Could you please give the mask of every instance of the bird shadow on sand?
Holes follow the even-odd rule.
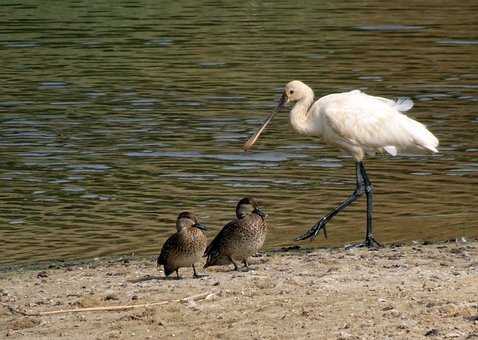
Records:
[[[144,275],[144,276],[134,279],[128,280],[128,282],[133,283],[139,283],[147,281],[156,280],[169,280],[173,279],[171,277],[167,277],[154,275]]]
[[[169,277],[153,275],[145,275],[141,277],[134,279],[128,280],[128,282],[133,283],[141,283],[143,282],[155,280],[160,281],[176,281],[186,279],[198,279],[210,276],[206,274],[200,274],[196,277],[184,277],[182,276],[178,278],[175,276],[169,276]]]

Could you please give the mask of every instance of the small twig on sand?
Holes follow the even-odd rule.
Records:
[[[50,315],[66,313],[73,313],[95,311],[112,311],[125,310],[137,308],[145,308],[155,306],[162,305],[174,302],[187,302],[194,301],[205,300],[209,299],[217,293],[207,292],[200,294],[196,295],[174,300],[169,300],[158,302],[149,303],[143,304],[127,305],[109,306],[95,307],[83,308],[60,310],[50,311],[34,313],[25,313],[25,315],[36,316]]]

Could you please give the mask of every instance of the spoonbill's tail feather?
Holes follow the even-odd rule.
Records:
[[[393,107],[397,110],[401,112],[405,112],[410,110],[414,105],[414,103],[410,98],[406,97],[399,97],[394,103]]]
[[[438,152],[437,148],[439,144],[438,140],[426,127],[426,126],[414,120],[407,117],[407,129],[411,135],[417,147],[421,148],[426,149],[434,153]]]

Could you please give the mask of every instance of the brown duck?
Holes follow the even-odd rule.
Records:
[[[179,280],[179,268],[184,267],[193,267],[194,278],[199,277],[196,271],[194,264],[200,261],[207,244],[207,239],[202,230],[206,230],[206,227],[198,222],[196,216],[188,212],[183,212],[178,215],[176,223],[177,232],[167,239],[163,246],[157,261],[158,267],[163,264],[165,276],[168,276],[175,271]]]
[[[257,202],[252,198],[243,198],[238,203],[236,207],[236,218],[224,226],[207,248],[204,254],[207,259],[204,269],[210,266],[234,264],[234,270],[238,270],[237,260],[243,262],[245,267],[248,267],[247,258],[253,255],[262,247],[266,238],[267,226],[265,220],[266,214],[257,207]]]

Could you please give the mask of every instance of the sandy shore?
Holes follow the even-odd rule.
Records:
[[[228,267],[212,268],[202,278],[192,279],[190,269],[182,269],[183,280],[164,279],[155,267],[153,258],[103,259],[87,263],[40,269],[17,269],[0,273],[0,338],[17,339],[154,339],[175,337],[182,339],[236,339],[241,338],[264,339],[304,338],[317,339],[478,339],[478,241],[464,243],[418,244],[385,248],[378,251],[333,249],[305,250],[293,250],[267,253],[252,259],[253,269],[247,272],[233,272]],[[43,312],[68,309],[153,303],[162,302],[153,306],[115,311],[72,312],[49,315],[38,315]]]

